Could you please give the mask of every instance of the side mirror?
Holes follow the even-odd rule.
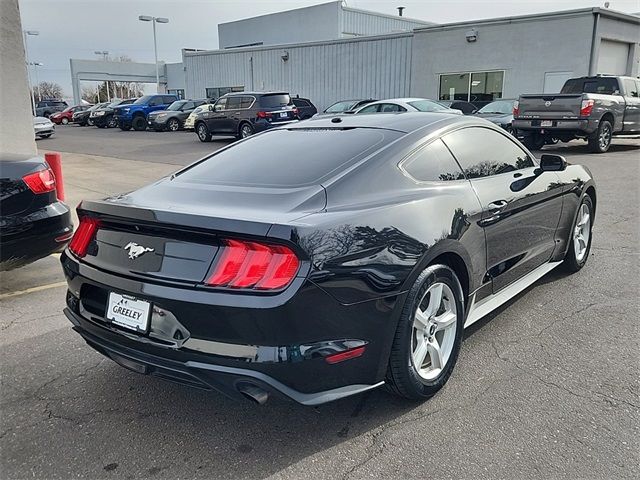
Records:
[[[542,154],[540,161],[540,168],[543,172],[546,171],[563,171],[566,169],[567,163],[566,159],[563,156],[554,154]]]

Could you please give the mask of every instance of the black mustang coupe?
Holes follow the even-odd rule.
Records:
[[[80,225],[61,260],[69,287],[65,313],[88,345],[133,371],[264,403],[270,394],[279,394],[310,406],[384,386],[409,399],[428,399],[447,382],[458,357],[464,330],[561,264],[569,272],[580,270],[588,259],[597,198],[591,172],[556,155],[534,156],[508,133],[484,119],[433,113],[328,116],[281,127],[232,144],[162,180],[133,192],[99,201],[83,201],[78,208]],[[291,154],[304,150],[304,161]]]

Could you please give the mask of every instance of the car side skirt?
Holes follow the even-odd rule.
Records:
[[[514,297],[541,278],[562,263],[562,261],[556,261],[543,264],[503,289],[495,294],[486,297],[479,301],[476,301],[476,293],[474,292],[471,298],[468,312],[464,327],[468,327]]]

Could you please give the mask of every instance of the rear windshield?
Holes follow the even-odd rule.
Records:
[[[422,100],[418,101],[412,101],[408,103],[419,111],[424,112],[434,112],[447,110],[447,108],[435,102],[427,100]]]
[[[292,104],[290,96],[287,94],[271,94],[267,95],[263,95],[260,99],[260,105],[264,108],[274,108],[286,106]]]
[[[191,183],[236,185],[266,187],[297,187],[318,184],[399,137],[402,133],[380,129],[354,128],[352,129],[304,129],[276,130],[250,138],[216,154],[180,174],[176,180]]]
[[[180,108],[188,102],[184,101],[176,101],[170,104],[167,110],[171,110],[174,111],[180,110]]]
[[[351,100],[349,101],[343,101],[335,103],[327,108],[324,112],[331,113],[340,113],[351,109],[356,103],[356,102]]]
[[[607,94],[613,94],[619,90],[618,82],[616,78],[611,78],[603,77],[599,78],[587,78],[569,79],[562,88],[561,93],[566,94],[592,93]]]

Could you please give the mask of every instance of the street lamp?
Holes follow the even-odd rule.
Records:
[[[36,81],[36,86],[38,93],[38,101],[42,101],[41,94],[40,85],[38,76],[38,72],[37,67],[39,66],[43,66],[43,63],[39,62],[29,62],[28,65],[30,65],[34,66],[35,75]]]
[[[103,61],[107,61],[108,59],[109,51],[104,50],[102,51],[94,51],[94,54],[98,55],[102,55],[103,59]],[[111,101],[109,84],[108,79],[106,82],[105,80],[106,89],[107,91],[108,101]],[[98,102],[99,100],[99,85],[98,87]]]
[[[169,23],[169,19],[162,17],[157,17],[142,15],[138,16],[140,21],[148,22],[152,22],[153,26],[154,48],[155,59],[156,73],[157,93],[160,93],[159,70],[158,65],[157,45],[156,30],[156,23]]]
[[[28,64],[29,58],[27,38],[29,36],[35,36],[39,35],[39,31],[31,30],[23,30],[24,45],[25,51],[25,58]],[[31,69],[27,68],[29,87],[31,92],[32,106],[33,115],[36,116],[36,110],[35,97],[30,75],[30,70]]]

